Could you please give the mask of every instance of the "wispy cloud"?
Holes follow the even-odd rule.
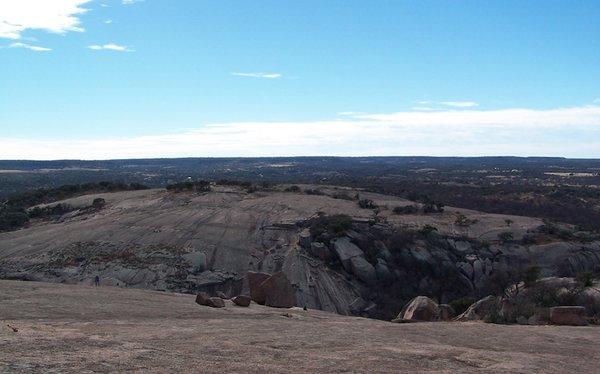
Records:
[[[233,72],[232,72],[231,75],[245,77],[260,78],[273,79],[282,78],[284,74],[276,73],[264,73],[260,72],[256,73]]]
[[[21,48],[26,49],[37,52],[43,52],[52,51],[52,49],[44,47],[36,46],[24,43],[18,42],[16,42],[9,45],[10,48]]]
[[[113,22],[113,21],[109,19],[110,20],[106,20],[105,19],[104,24],[112,24]]]
[[[88,48],[92,50],[107,50],[121,52],[133,52],[133,50],[126,46],[116,44],[112,43],[107,43],[109,44],[99,45],[91,45],[86,48]]]
[[[364,114],[364,112],[349,111],[346,111],[337,113],[339,116],[354,116]]]
[[[469,108],[478,106],[478,103],[471,101],[444,101],[439,103],[442,105],[452,107],[465,108]]]
[[[81,26],[78,16],[88,11],[80,6],[91,1],[91,0],[2,0],[0,3],[0,38],[16,39],[20,39],[26,30],[43,30],[49,32],[61,34],[72,31],[79,32],[84,30]]]
[[[131,5],[137,3],[143,2],[146,0],[122,0],[122,4],[125,5]]]
[[[388,114],[357,115],[350,118],[327,121],[292,122],[242,122],[201,125],[195,130],[162,135],[88,140],[69,140],[0,138],[0,159],[28,158],[33,159],[80,158],[89,159],[196,156],[276,156],[331,155],[344,156],[393,155],[467,156],[490,155],[600,157],[600,106],[581,106],[546,110],[512,108],[500,110],[449,110],[438,112],[421,112],[407,111]]]

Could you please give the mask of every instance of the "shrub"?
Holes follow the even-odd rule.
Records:
[[[354,200],[354,198],[349,195],[345,192],[337,192],[333,194],[332,195],[331,197],[335,199],[349,200],[350,201]]]
[[[324,195],[324,194],[321,190],[315,189],[306,189],[304,192],[308,195]]]
[[[321,236],[325,234],[329,234],[334,237],[343,236],[346,232],[352,228],[352,218],[347,215],[339,214],[330,216],[322,215],[315,219],[312,223],[310,227],[310,232],[312,236],[316,238]]]
[[[393,213],[396,214],[414,214],[418,213],[419,209],[417,206],[413,205],[409,205],[405,206],[398,206],[393,209]]]
[[[595,280],[596,276],[593,272],[589,271],[578,272],[575,278],[579,286],[583,288],[592,287],[594,283],[594,278]]]
[[[525,270],[524,275],[524,280],[525,286],[530,286],[536,283],[540,277],[541,269],[539,266],[530,266]]]
[[[510,242],[513,241],[514,238],[512,233],[510,232],[503,232],[498,234],[498,238],[502,244]]]
[[[456,299],[450,302],[450,306],[455,310],[456,315],[459,315],[466,311],[475,301],[475,299],[471,297],[461,297],[463,298]]]
[[[92,203],[92,207],[96,209],[99,209],[105,206],[106,202],[105,199],[101,198],[95,198]]]
[[[422,236],[427,237],[434,232],[438,232],[437,228],[427,224],[428,225],[425,225],[418,231]]]
[[[283,191],[287,192],[291,192],[296,193],[301,192],[301,188],[300,187],[296,185],[293,185],[288,187]]]
[[[210,182],[202,180],[198,181],[191,182],[191,181],[172,184],[167,185],[166,189],[169,191],[173,191],[177,192],[186,191],[207,192],[211,191]]]
[[[358,203],[359,207],[363,209],[375,209],[378,207],[376,203],[372,200],[368,199],[360,199]]]

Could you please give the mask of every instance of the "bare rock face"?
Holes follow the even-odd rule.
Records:
[[[498,311],[500,302],[499,298],[490,295],[476,302],[469,307],[466,311],[456,318],[457,321],[466,321],[483,320],[487,316]]]
[[[203,292],[201,292],[197,294],[196,299],[196,303],[200,305],[207,306],[209,305],[209,301],[210,297],[207,293]]]
[[[441,304],[439,305],[440,313],[440,320],[443,321],[449,321],[453,318],[455,317],[455,312],[453,307],[447,304]]]
[[[249,285],[250,293],[252,300],[259,304],[264,305],[266,300],[266,295],[263,290],[261,286],[263,282],[267,280],[270,276],[269,274],[258,272],[248,272],[247,275]]]
[[[440,321],[440,309],[437,303],[431,299],[425,296],[417,296],[406,305],[394,321],[395,322],[423,322]]]
[[[562,306],[558,307],[554,307],[550,309],[550,323],[556,325],[583,326],[588,324],[584,317],[585,315],[585,308],[578,306]]]
[[[265,303],[266,306],[281,308],[290,308],[296,306],[296,299],[295,290],[284,273],[282,272],[277,272],[263,282],[260,286],[266,296]]]
[[[330,255],[328,247],[323,243],[319,242],[312,242],[310,246],[310,251],[312,255],[324,261],[328,260]]]
[[[207,305],[214,308],[221,308],[225,307],[225,304],[223,299],[219,297],[211,297],[208,299],[208,303]]]
[[[243,295],[239,295],[233,298],[232,299],[233,303],[239,306],[246,307],[248,307],[249,306],[251,302],[251,298],[249,296]]]
[[[350,259],[351,268],[351,272],[358,278],[365,283],[371,285],[376,283],[377,279],[377,274],[375,269],[363,256],[357,256]]]

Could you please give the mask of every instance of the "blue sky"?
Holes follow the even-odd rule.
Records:
[[[142,0],[0,0],[0,158],[101,158],[203,156],[346,155],[538,155],[600,158],[600,1],[387,1],[317,0],[312,1]]]

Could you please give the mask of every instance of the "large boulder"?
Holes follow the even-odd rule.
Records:
[[[264,305],[266,300],[266,295],[264,291],[261,286],[263,282],[269,279],[270,275],[265,273],[257,272],[248,272],[247,275],[250,293],[252,300],[259,304]]]
[[[310,245],[310,253],[314,256],[319,258],[324,261],[328,260],[330,255],[329,252],[330,252],[328,247],[323,243],[319,242],[312,242]]]
[[[440,309],[437,303],[431,299],[425,296],[417,296],[408,303],[403,309],[394,321],[395,322],[421,322],[440,321]]]
[[[206,292],[199,292],[196,297],[196,298],[195,302],[200,305],[207,306],[209,305],[209,301],[210,297]]]
[[[466,321],[483,320],[488,317],[499,312],[500,304],[500,298],[496,297],[490,295],[478,301],[473,304],[463,313],[456,318],[457,321]]]
[[[377,282],[377,274],[375,269],[363,256],[357,256],[350,259],[351,268],[351,272],[358,278],[365,283],[371,285]]]
[[[302,230],[299,234],[298,244],[303,248],[307,250],[310,250],[312,240],[310,232],[308,229]]]
[[[296,306],[296,299],[295,290],[284,273],[282,272],[277,272],[263,282],[260,286],[265,296],[265,305],[267,306],[281,308],[290,308]]]
[[[215,308],[221,308],[225,307],[225,304],[223,299],[219,297],[210,297],[208,300],[208,304],[206,305]]]
[[[243,295],[240,295],[236,296],[232,299],[233,303],[239,306],[246,307],[248,307],[249,306],[251,302],[251,298],[249,296]]]
[[[206,254],[203,252],[189,252],[191,253],[184,254],[182,257],[192,266],[197,270],[199,271],[203,271],[207,269],[207,261]]]
[[[443,321],[450,321],[451,319],[455,317],[455,312],[453,307],[447,304],[441,304],[439,305],[440,315],[440,320]]]
[[[555,325],[559,325],[582,326],[587,325],[587,322],[585,318],[585,308],[580,306],[560,306],[556,307],[550,308],[550,323]]]
[[[350,241],[348,237],[337,238],[333,243],[333,248],[335,253],[339,259],[343,266],[346,271],[352,273],[351,263],[351,259],[358,256],[365,256],[362,250]]]

